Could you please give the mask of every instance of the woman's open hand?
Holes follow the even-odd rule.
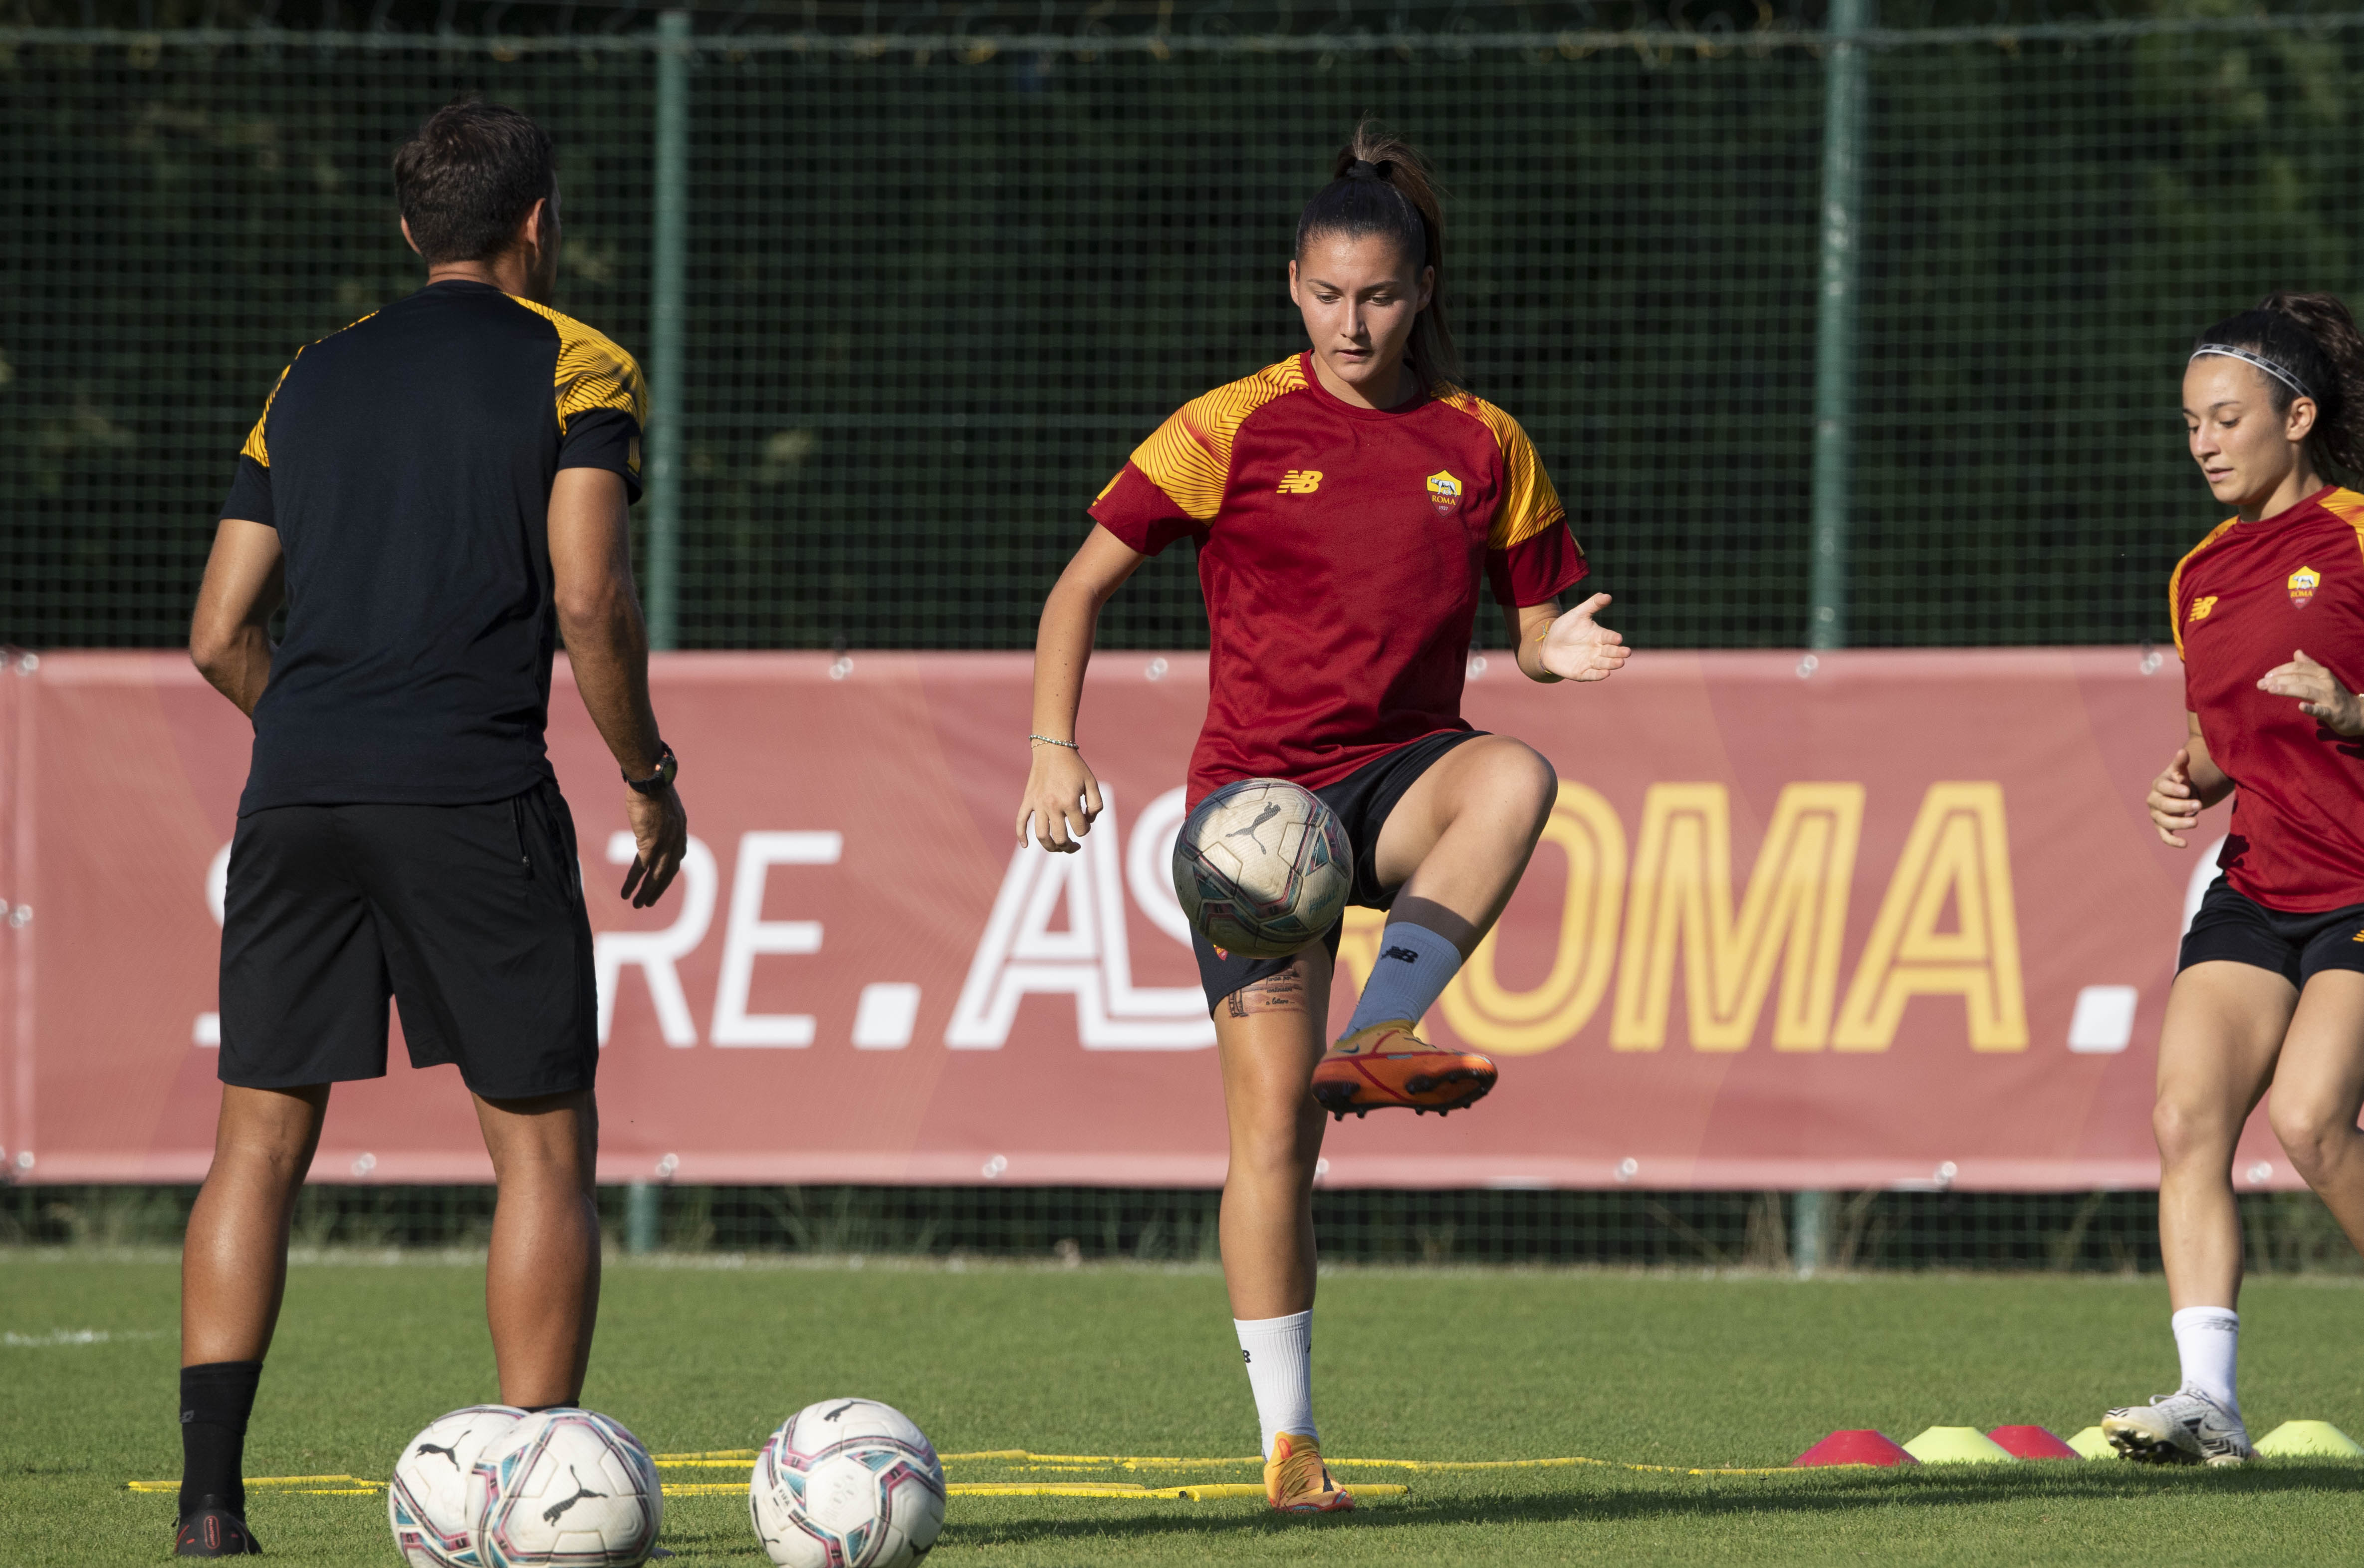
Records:
[[[1622,667],[1630,653],[1620,633],[1597,624],[1593,616],[1611,603],[1611,595],[1597,594],[1553,620],[1543,635],[1537,662],[1547,673],[1569,681],[1594,682],[1604,680]]]
[[[1098,779],[1075,749],[1031,740],[1033,754],[1016,823],[1016,836],[1021,846],[1031,839],[1051,852],[1073,853],[1080,847],[1079,842],[1103,807]]]

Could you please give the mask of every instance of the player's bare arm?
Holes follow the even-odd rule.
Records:
[[[641,781],[658,773],[663,749],[647,690],[647,637],[630,564],[627,493],[621,476],[606,469],[567,468],[555,474],[549,506],[548,527],[556,612],[582,700],[627,778]],[[686,845],[686,811],[668,781],[653,789],[627,788],[624,805],[639,851],[619,893],[639,908],[659,901],[677,872]]]
[[[2258,684],[2260,689],[2273,695],[2299,698],[2301,711],[2344,738],[2364,737],[2364,701],[2344,685],[2329,670],[2302,651],[2294,651],[2292,661],[2269,672]]]
[[[1585,683],[1602,681],[1622,668],[1631,653],[1619,632],[1599,625],[1594,617],[1612,602],[1612,596],[1604,593],[1594,595],[1572,609],[1562,611],[1556,599],[1518,608],[1511,617],[1520,670],[1531,679],[1546,684],[1565,680]]]
[[[226,517],[218,525],[193,617],[189,645],[192,660],[209,683],[251,717],[268,681],[273,651],[267,626],[284,598],[284,565],[277,529],[250,521]]]
[[[2231,791],[2234,784],[2214,762],[2209,753],[2197,714],[2187,713],[2187,740],[2151,785],[2147,803],[2155,826],[2164,842],[2175,848],[2189,847],[2183,835],[2195,828],[2201,811],[2222,801]]]
[[[1098,782],[1076,742],[1076,718],[1099,613],[1146,558],[1096,525],[1046,598],[1038,630],[1031,734],[1027,742],[1033,754],[1014,830],[1021,845],[1031,838],[1053,852],[1073,852],[1103,806]]]

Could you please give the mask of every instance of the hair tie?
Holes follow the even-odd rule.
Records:
[[[1365,180],[1384,181],[1393,166],[1391,160],[1374,162],[1357,159],[1351,163],[1344,177],[1354,180]]]
[[[2231,358],[2249,364],[2281,383],[2298,396],[2312,399],[2315,396],[2293,373],[2260,355],[2233,346],[2210,344],[2201,346],[2192,352],[2191,361],[2207,355]]]

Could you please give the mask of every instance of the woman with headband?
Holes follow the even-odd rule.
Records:
[[[1536,682],[1600,681],[1624,662],[1622,638],[1594,622],[1606,594],[1563,612],[1556,597],[1587,573],[1552,485],[1517,422],[1464,390],[1442,302],[1443,216],[1427,170],[1411,148],[1362,128],[1300,215],[1288,279],[1311,349],[1191,401],[1150,436],[1093,504],[1095,526],[1044,604],[1037,646],[1030,775],[1016,823],[1019,840],[1069,852],[1099,809],[1098,785],[1076,744],[1081,684],[1099,610],[1146,558],[1186,538],[1195,541],[1210,628],[1210,705],[1188,776],[1191,804],[1234,779],[1283,777],[1314,791],[1337,812],[1355,851],[1354,902],[1390,911],[1377,965],[1341,1040],[1324,1049],[1338,929],[1293,957],[1261,962],[1194,944],[1217,1035],[1231,1144],[1220,1228],[1226,1283],[1263,1433],[1267,1498],[1275,1508],[1310,1513],[1353,1507],[1323,1465],[1311,1409],[1308,1351],[1316,1266],[1310,1197],[1327,1112],[1461,1109],[1493,1085],[1492,1062],[1422,1041],[1416,1026],[1501,911],[1551,811],[1558,785],[1552,763],[1516,740],[1474,732],[1459,714],[1467,649],[1482,588],[1504,607],[1522,673]]]
[[[2235,1380],[2244,1242],[2230,1170],[2244,1122],[2270,1088],[2269,1121],[2293,1165],[2360,1248],[2364,1240],[2364,495],[2331,484],[2327,473],[2364,474],[2364,343],[2346,306],[2327,295],[2279,293],[2202,334],[2182,378],[2190,449],[2218,504],[2235,508],[2176,568],[2169,604],[2185,671],[2188,738],[2149,790],[2149,814],[2165,843],[2186,848],[2204,808],[2236,796],[2216,877],[2185,935],[2161,1036],[2154,1127],[2162,1162],[2158,1221],[2182,1379],[2179,1392],[2106,1414],[2102,1430],[2123,1455],[2153,1462],[2232,1464],[2252,1458]]]

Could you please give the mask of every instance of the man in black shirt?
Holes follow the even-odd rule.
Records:
[[[242,449],[192,622],[191,654],[209,681],[253,718],[255,741],[229,872],[221,976],[221,1105],[216,1156],[188,1225],[184,1264],[180,1556],[237,1555],[258,1550],[243,1518],[242,1439],[284,1289],[289,1222],[335,1083],[384,1075],[391,995],[415,1065],[455,1063],[471,1093],[499,1186],[485,1294],[504,1403],[535,1408],[576,1402],[598,1305],[595,971],[572,821],[543,749],[553,647],[563,633],[581,697],[620,766],[638,856],[622,890],[637,907],[655,903],[677,871],[687,827],[647,694],[645,635],[630,566],[627,508],[638,495],[643,394],[638,365],[608,339],[550,308],[559,253],[559,196],[550,141],[528,117],[497,106],[460,102],[434,114],[394,161],[404,235],[429,266],[427,287],[298,351]],[[265,628],[284,598],[286,635],[274,649]]]

